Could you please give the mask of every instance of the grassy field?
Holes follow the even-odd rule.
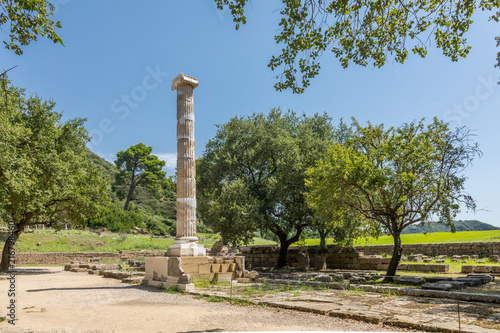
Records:
[[[79,230],[63,230],[56,233],[52,230],[38,230],[34,233],[23,233],[19,238],[16,250],[18,252],[117,252],[121,250],[128,250],[157,249],[164,250],[174,243],[174,238],[155,238],[145,235],[119,234],[109,233],[100,234],[94,232]],[[208,234],[198,233],[199,243],[204,245],[209,248],[221,237],[216,234]],[[255,239],[255,244],[275,244],[273,242],[262,239]],[[39,246],[36,244],[43,243]]]
[[[117,252],[121,250],[166,249],[174,243],[174,238],[155,238],[145,235],[122,234],[106,233],[102,234],[80,230],[64,230],[56,233],[52,230],[38,230],[34,233],[23,233],[20,237],[17,247],[17,252],[76,252],[80,251],[97,252]],[[500,230],[492,231],[470,231],[451,233],[447,232],[426,234],[412,234],[402,235],[402,244],[435,243],[477,242],[500,241]],[[393,241],[391,236],[383,236],[376,239],[359,239],[355,245],[392,245]],[[200,243],[210,248],[215,241],[219,240],[220,236],[216,234],[208,234],[198,233]],[[308,239],[304,242],[299,242],[292,244],[297,246],[306,244],[310,246],[319,245],[319,239]],[[269,245],[278,243],[271,241],[254,237],[254,245]],[[328,239],[326,244],[333,244],[333,239]],[[5,238],[7,234],[0,234]],[[6,240],[2,238],[1,243]],[[41,246],[36,245],[41,242]]]
[[[408,234],[400,236],[403,244],[439,243],[451,243],[474,242],[483,242],[500,241],[500,230],[494,230],[490,231],[468,231],[452,233],[450,232],[445,232],[422,234]],[[355,245],[361,246],[366,245],[393,245],[393,240],[392,236],[382,236],[377,239],[372,238],[366,239],[360,239],[355,242]],[[314,245],[319,245],[320,239],[308,239],[304,242],[309,246]],[[327,244],[334,244],[332,239],[327,239]],[[294,243],[294,245],[301,245],[301,243]]]

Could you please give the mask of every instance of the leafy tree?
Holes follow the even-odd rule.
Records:
[[[403,64],[410,50],[415,54],[425,57],[433,35],[436,46],[442,49],[444,55],[455,61],[460,57],[466,57],[470,48],[467,44],[466,34],[472,22],[472,16],[476,10],[488,10],[493,12],[490,19],[498,22],[500,17],[500,4],[497,0],[463,1],[441,0],[437,1],[419,0],[390,0],[386,1],[372,0],[354,0],[350,1],[326,0],[282,0],[280,29],[275,38],[276,44],[284,44],[280,55],[272,57],[268,65],[273,70],[282,67],[282,73],[275,77],[281,80],[275,84],[276,90],[290,89],[295,93],[302,93],[311,81],[320,71],[319,59],[325,51],[331,51],[345,69],[351,63],[363,66],[370,64],[377,67],[383,66],[389,59]],[[241,24],[246,24],[245,10],[248,0],[214,0],[220,10],[226,6],[230,9],[237,30]],[[302,82],[298,82],[299,71]]]
[[[475,210],[475,201],[464,190],[465,176],[461,174],[471,163],[475,157],[481,154],[477,143],[472,142],[472,134],[465,127],[449,130],[446,123],[435,119],[432,123],[425,125],[423,120],[406,124],[398,128],[384,129],[383,125],[362,127],[355,120],[353,126],[355,131],[344,145],[336,144],[331,147],[325,158],[307,172],[310,179],[306,182],[310,189],[309,200],[321,214],[343,213],[349,211],[369,221],[374,229],[381,228],[392,235],[394,242],[393,256],[387,271],[388,278],[394,276],[402,254],[401,232],[408,226],[418,223],[422,224],[435,218],[453,227],[453,219],[459,211],[461,202],[469,209]]]
[[[85,120],[76,118],[65,122],[61,120],[62,114],[54,111],[55,103],[42,100],[38,97],[26,97],[24,90],[14,87],[5,79],[2,83],[3,87],[0,91],[0,218],[14,226],[12,238],[5,243],[2,254],[1,271],[9,269],[9,242],[14,244],[25,227],[37,221],[58,227],[68,222],[74,224],[84,223],[87,217],[95,213],[99,203],[105,203],[107,198],[105,190],[107,183],[101,173],[87,160],[86,145],[89,139],[83,124]]]
[[[54,14],[54,7],[51,2],[44,0],[0,0],[0,27],[7,24],[9,28],[9,41],[3,41],[5,45],[6,49],[12,50],[19,55],[23,53],[21,46],[27,45],[32,41],[36,41],[39,36],[48,38],[54,42],[63,45],[62,39],[57,34],[55,29],[62,27],[59,21],[55,22],[50,19]]]
[[[298,240],[304,229],[313,222],[313,211],[307,205],[305,195],[305,170],[315,165],[315,161],[325,154],[328,145],[333,136],[329,117],[325,115],[306,116],[298,117],[292,112],[284,113],[277,109],[272,109],[268,115],[257,114],[247,117],[235,117],[225,124],[219,126],[215,138],[209,141],[201,161],[197,163],[199,210],[202,219],[216,231],[220,233],[223,241],[238,244],[251,242],[254,231],[266,228],[277,236],[280,242],[279,267],[285,267],[288,247]]]
[[[141,186],[148,189],[153,190],[158,189],[161,182],[167,174],[162,169],[165,165],[165,161],[160,161],[157,156],[151,154],[152,148],[144,145],[142,142],[138,144],[130,147],[127,150],[118,152],[115,164],[119,171],[116,175],[116,186],[125,185],[128,189],[124,209],[127,210],[133,193],[137,186]],[[123,191],[119,190],[122,193],[123,195]]]
[[[345,246],[352,246],[354,240],[363,237],[377,237],[380,233],[380,228],[376,225],[371,224],[364,218],[348,210],[343,211],[339,209],[335,209],[327,204],[319,203],[309,199],[310,206],[314,209],[315,217],[311,227],[311,229],[317,232],[320,238],[320,247],[323,251],[327,249],[326,242],[326,238],[331,235],[336,243]]]
[[[497,54],[497,63],[495,64],[495,68],[496,67],[500,68],[500,50]],[[496,36],[497,47],[500,47],[500,36],[498,36],[497,38]]]

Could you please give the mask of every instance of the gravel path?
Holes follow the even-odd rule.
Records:
[[[209,332],[236,331],[330,331],[402,332],[406,330],[396,328],[288,310],[250,306],[236,306],[225,303],[214,303],[188,295],[169,294],[150,287],[123,284],[115,279],[107,279],[100,276],[60,271],[54,274],[17,275],[17,312],[18,320],[15,327],[5,321],[0,324],[0,332],[69,332],[73,333],[86,332]],[[8,280],[2,279],[0,283],[0,308],[3,312],[9,301],[7,297]]]

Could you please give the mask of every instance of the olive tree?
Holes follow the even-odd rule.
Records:
[[[481,152],[470,131],[465,126],[451,131],[444,122],[435,119],[426,126],[424,120],[386,129],[383,125],[375,126],[369,124],[365,128],[354,120],[352,137],[343,144],[334,144],[317,166],[308,170],[309,201],[318,211],[320,215],[341,214],[348,211],[367,221],[375,229],[380,228],[392,235],[394,242],[393,255],[387,271],[388,278],[394,276],[402,255],[401,232],[409,226],[418,223],[423,224],[434,219],[453,227],[453,219],[460,210],[461,204],[474,211],[477,203],[464,190],[466,178],[463,172]]]
[[[22,89],[11,86],[5,79],[0,90],[0,218],[9,224],[11,231],[9,239],[5,243],[2,254],[1,270],[5,271],[9,268],[10,248],[15,243],[25,227],[36,221],[57,227],[67,222],[83,225],[88,217],[96,213],[99,205],[107,201],[106,190],[108,183],[98,169],[88,162],[86,144],[90,139],[83,125],[84,119],[77,118],[62,122],[62,114],[54,111],[55,103],[43,100],[38,97],[27,97]]]

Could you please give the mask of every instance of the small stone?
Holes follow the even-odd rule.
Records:
[[[314,278],[316,281],[325,282],[332,282],[333,280],[332,276],[331,276],[327,274],[323,274],[319,275]]]
[[[481,279],[484,284],[491,282],[492,282],[495,280],[495,276],[494,275],[486,274],[469,274],[468,273],[467,278],[476,278]]]
[[[251,279],[245,278],[237,278],[237,282],[240,283],[248,283],[250,280]]]
[[[255,271],[251,271],[245,270],[243,273],[243,278],[255,279],[258,278],[259,274],[259,273]]]
[[[423,260],[423,255],[421,254],[417,254],[415,255],[411,255],[408,257],[409,261],[416,262],[422,262]]]
[[[397,283],[405,284],[410,285],[421,285],[425,283],[425,282],[424,278],[420,277],[412,276],[403,276],[396,278],[394,281]]]
[[[217,241],[212,247],[209,253],[213,256],[221,253],[224,247],[224,243],[220,241]]]
[[[38,246],[42,246],[42,242],[38,242],[37,245]]]
[[[473,287],[482,285],[482,280],[478,278],[471,278],[463,277],[459,277],[454,280],[456,281],[463,282],[468,287]]]
[[[191,283],[192,279],[191,280],[191,275],[189,274],[184,274],[179,277],[178,282],[180,284],[187,284]]]
[[[352,276],[349,280],[350,283],[357,284],[366,282],[367,281],[363,278],[358,276]]]

